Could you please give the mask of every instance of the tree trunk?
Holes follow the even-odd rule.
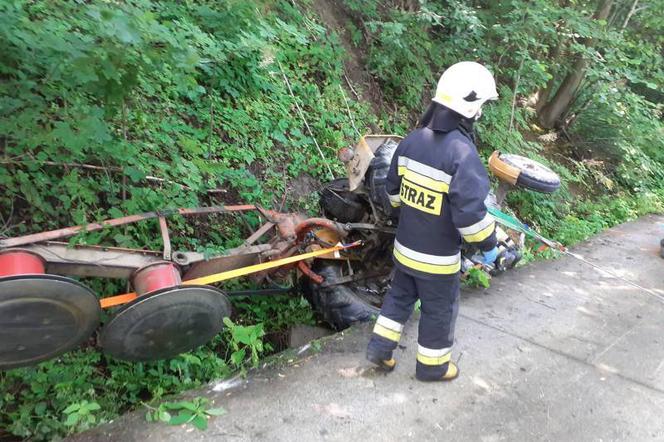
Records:
[[[547,82],[546,86],[542,89],[540,89],[538,94],[536,106],[535,107],[537,112],[539,113],[549,99],[555,85],[555,77],[552,76]],[[549,60],[555,61],[559,58],[561,53],[564,46],[564,41],[560,40],[555,47],[550,53],[548,57]]]
[[[543,127],[549,129],[557,125],[562,115],[566,113],[585,75],[585,71],[587,66],[587,62],[584,58],[579,56],[576,60],[573,66],[558,89],[554,97],[545,105],[541,109],[539,115],[540,122]]]
[[[420,7],[420,4],[418,0],[401,0],[396,3],[397,8],[407,12],[415,12],[419,11]]]
[[[540,123],[544,128],[550,129],[557,126],[560,122],[561,116],[567,113],[574,98],[585,75],[588,61],[580,55],[576,57],[572,67],[564,79],[553,97],[544,105],[539,110],[538,115]],[[601,1],[592,19],[601,20],[606,20],[610,12],[613,0],[601,0]]]

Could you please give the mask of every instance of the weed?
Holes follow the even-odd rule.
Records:
[[[474,267],[469,269],[466,279],[465,278],[464,283],[470,287],[482,287],[487,288],[490,286],[490,282],[491,276],[484,271],[480,269]]]
[[[261,338],[265,335],[262,323],[249,326],[236,325],[230,318],[224,318],[224,323],[230,336],[230,344],[233,351],[230,356],[230,361],[236,368],[244,369],[244,364],[247,356],[251,362],[251,366],[256,367],[258,364],[260,356],[266,349]]]
[[[213,408],[209,408],[210,402],[207,398],[197,397],[190,401],[166,402],[161,403],[156,408],[143,404],[150,409],[146,414],[146,420],[149,422],[159,422],[166,423],[170,425],[177,425],[190,424],[200,430],[206,430],[208,426],[208,418],[211,416],[221,416],[227,412],[221,407]]]

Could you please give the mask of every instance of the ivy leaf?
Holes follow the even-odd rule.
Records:
[[[125,214],[120,210],[116,207],[112,207],[108,209],[108,213],[109,217],[114,218],[119,218],[125,216]]]
[[[246,352],[244,348],[241,349],[232,353],[231,358],[232,362],[236,365],[240,365],[244,360],[246,356]]]
[[[78,422],[81,416],[77,413],[73,413],[68,415],[64,423],[64,425],[70,427],[75,426]]]
[[[216,408],[211,408],[206,410],[205,413],[212,416],[220,416],[226,414],[226,410],[224,408],[220,407]]]
[[[160,411],[159,410],[158,417],[161,422],[169,423],[171,421],[172,417],[170,413],[164,410]]]
[[[171,417],[170,422],[169,420],[168,424],[173,425],[179,425],[184,424],[191,421],[193,419],[194,415],[194,414],[189,411],[185,410],[186,411],[181,411],[178,415]]]
[[[140,39],[140,35],[136,31],[136,30],[128,21],[126,17],[119,16],[113,20],[113,25],[115,32],[115,34],[122,43],[132,44],[138,42]]]
[[[124,172],[134,183],[141,181],[146,175],[140,170],[139,169],[132,166],[127,166],[124,168]]]
[[[181,402],[167,402],[162,404],[165,408],[173,410],[179,410],[184,408],[181,404]]]
[[[79,403],[75,403],[70,405],[62,411],[66,414],[71,414],[71,413],[80,409],[81,405]]]
[[[192,422],[193,425],[200,430],[206,430],[208,426],[208,423],[206,417],[202,415],[196,415]]]
[[[35,405],[34,409],[34,413],[39,416],[43,415],[45,413],[47,406],[48,405],[44,402],[39,402]]]
[[[175,409],[181,409],[188,410],[193,412],[197,411],[197,407],[194,403],[187,401],[181,401],[179,402],[174,403],[170,403],[164,404],[168,407],[166,408]]]

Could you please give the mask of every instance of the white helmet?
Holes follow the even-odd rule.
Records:
[[[480,63],[464,61],[455,64],[444,71],[439,80],[433,101],[449,108],[467,118],[478,118],[481,114],[481,107],[487,100],[494,100],[498,98],[495,81],[490,71]]]

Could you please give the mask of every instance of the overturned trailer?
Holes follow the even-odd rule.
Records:
[[[321,205],[326,218],[306,218],[298,214],[271,211],[255,205],[221,206],[164,210],[0,240],[0,370],[31,365],[56,357],[86,342],[99,328],[103,308],[109,311],[109,318],[102,326],[97,341],[103,351],[117,358],[130,361],[148,361],[168,358],[202,345],[222,330],[224,317],[229,316],[231,307],[226,293],[210,284],[250,274],[267,285],[274,273],[297,269],[308,299],[330,324],[341,330],[356,321],[367,320],[377,312],[390,281],[392,244],[398,216],[387,200],[384,188],[388,168],[400,136],[364,136],[355,148],[341,150],[339,157],[347,165],[348,177],[331,182],[321,190]],[[172,250],[167,218],[176,214],[187,217],[248,212],[256,212],[264,223],[239,246],[213,258],[193,251]],[[496,197],[488,203],[499,205],[508,189],[517,186],[550,193],[560,185],[557,175],[539,164],[522,157],[495,153],[488,164],[500,181]],[[163,245],[163,250],[132,249],[106,246],[72,245],[61,241],[76,234],[141,222],[149,219],[157,219]],[[74,277],[123,278],[130,282],[134,292],[105,297],[98,296]],[[497,265],[483,270],[496,274],[513,267],[518,260],[522,241],[501,231],[501,255]],[[481,265],[470,249],[465,249],[463,271]]]
[[[96,223],[0,240],[0,370],[30,365],[55,357],[87,341],[99,326],[102,309],[109,309],[111,316],[101,329],[99,343],[104,351],[120,360],[141,361],[164,359],[192,349],[206,342],[222,330],[224,317],[230,316],[230,304],[225,293],[209,283],[253,273],[260,280],[267,280],[272,273],[298,267],[302,274],[322,282],[322,278],[310,269],[305,259],[346,250],[348,246],[339,245],[323,250],[311,250],[316,241],[315,231],[330,230],[338,239],[347,236],[349,226],[321,218],[305,218],[300,215],[274,212],[252,205],[240,205],[168,210],[112,219]],[[167,219],[170,215],[197,216],[215,213],[233,213],[255,211],[266,222],[238,247],[227,251],[223,255],[207,258],[201,253],[171,249]],[[60,240],[77,234],[149,220],[157,219],[164,246],[160,251],[102,246],[70,245]],[[129,280],[134,292],[108,297],[99,297],[83,284],[71,277],[123,278]]]

